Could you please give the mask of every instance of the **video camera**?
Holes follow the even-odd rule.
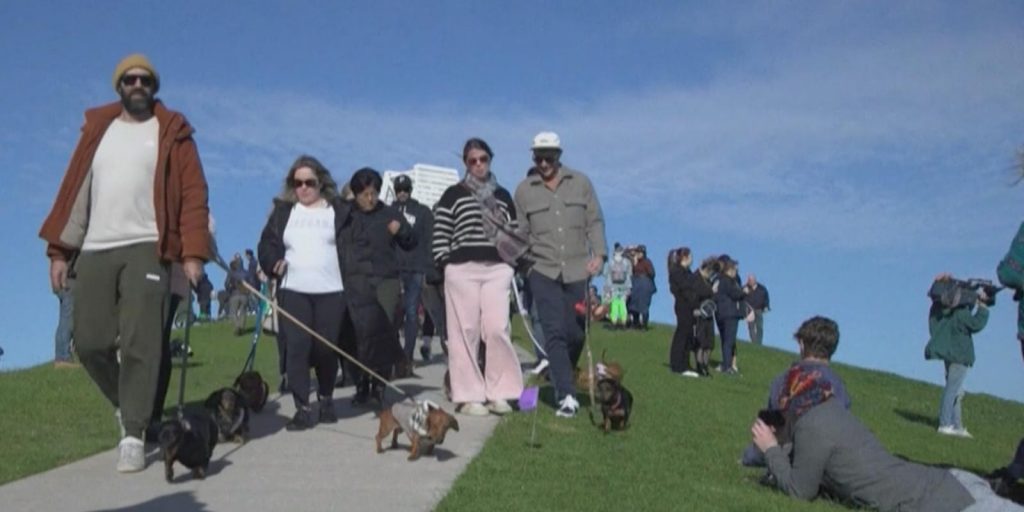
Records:
[[[979,299],[979,290],[984,292],[986,299],[982,302],[989,307],[995,305],[996,294],[1004,288],[994,284],[992,280],[975,278],[963,280],[951,278],[934,281],[927,295],[934,301],[939,302],[942,306],[950,309],[965,306],[973,306]]]

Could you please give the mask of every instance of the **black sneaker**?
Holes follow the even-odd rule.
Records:
[[[337,423],[338,419],[334,410],[333,402],[329,400],[325,401],[321,401],[319,408],[319,423],[330,424]]]
[[[299,409],[285,427],[289,431],[302,431],[313,427],[308,409]]]
[[[429,363],[431,359],[431,350],[429,345],[422,345],[419,350],[422,359],[424,363]]]

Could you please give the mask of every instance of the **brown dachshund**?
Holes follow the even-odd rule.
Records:
[[[381,410],[379,417],[380,422],[378,432],[375,438],[376,453],[382,453],[384,449],[381,443],[385,438],[392,434],[391,448],[398,448],[398,435],[404,431],[411,442],[408,460],[412,461],[418,458],[421,453],[432,454],[435,445],[443,444],[448,429],[459,431],[459,425],[456,419],[451,415],[432,402],[424,401],[415,406],[401,403],[389,408]]]

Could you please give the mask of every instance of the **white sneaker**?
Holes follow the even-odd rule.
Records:
[[[559,403],[559,407],[556,413],[556,417],[571,418],[576,416],[580,405],[573,395],[568,395]]]
[[[954,435],[965,438],[972,439],[973,439],[973,435],[965,428],[957,428],[959,429],[954,429],[955,431]]]
[[[532,369],[527,372],[533,375],[540,375],[549,365],[548,359],[540,359],[537,363]]]
[[[464,404],[459,411],[461,414],[469,416],[487,416],[491,413],[489,409],[481,403],[477,402],[469,402]]]
[[[695,378],[700,377],[698,373],[692,370],[687,370],[683,372],[680,374],[684,377],[690,377]]]
[[[513,412],[513,410],[506,400],[498,400],[494,401],[488,402],[487,407],[489,410],[491,412],[498,415],[502,415],[507,414]]]
[[[951,425],[946,425],[938,427],[937,431],[939,434],[953,436],[959,436],[959,430],[955,427]]]
[[[123,473],[137,472],[143,470],[145,466],[145,454],[143,441],[134,437],[129,436],[123,438],[118,445],[119,455],[117,466],[117,471]]]

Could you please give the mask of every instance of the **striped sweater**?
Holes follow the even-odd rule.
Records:
[[[448,188],[435,206],[432,251],[434,260],[438,267],[443,267],[449,263],[482,262],[502,262],[495,246],[486,236],[483,229],[483,219],[480,206],[469,190],[459,183]],[[506,219],[510,220],[512,227],[517,227],[516,213],[513,200],[507,190],[499,186],[495,192],[495,196]]]

